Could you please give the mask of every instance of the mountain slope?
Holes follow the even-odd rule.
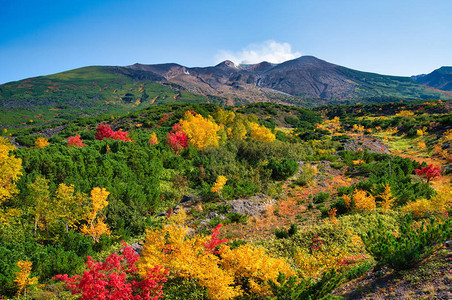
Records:
[[[412,79],[417,82],[440,90],[447,91],[452,91],[452,66],[444,66],[428,74],[419,75],[415,76],[412,76]]]
[[[416,82],[408,77],[389,76],[358,71],[333,64],[311,56],[304,56],[278,64],[265,62],[247,65],[236,65],[230,61],[225,61],[215,66],[190,68],[175,63],[149,65],[139,64],[124,67],[116,66],[98,66],[86,67],[51,75],[32,78],[0,85],[0,123],[4,125],[26,125],[31,122],[43,123],[71,119],[80,115],[98,115],[104,113],[123,113],[152,105],[181,102],[195,103],[204,102],[227,104],[232,105],[266,101],[270,102],[300,105],[316,105],[332,103],[348,103],[365,102],[361,98],[373,99],[370,101],[395,101],[387,97],[395,97],[407,99],[432,98],[445,98],[443,94]]]

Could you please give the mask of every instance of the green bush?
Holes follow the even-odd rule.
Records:
[[[342,275],[338,275],[333,269],[329,272],[324,274],[320,280],[316,281],[310,278],[306,280],[299,281],[298,277],[292,276],[286,278],[285,274],[280,273],[276,283],[270,280],[269,285],[274,296],[267,297],[268,300],[295,300],[304,299],[308,300],[327,299],[342,299],[337,297],[331,298],[330,294],[338,285],[342,278]]]
[[[295,174],[298,170],[298,165],[294,160],[290,159],[284,159],[280,162],[279,162],[273,158],[271,158],[267,166],[268,169],[272,170],[271,177],[276,180],[284,180]]]
[[[380,265],[387,265],[396,270],[402,270],[411,268],[415,266],[424,259],[431,255],[441,244],[451,236],[451,218],[442,223],[432,218],[427,222],[423,221],[420,225],[414,223],[412,217],[407,217],[400,222],[399,229],[397,235],[383,226],[383,222],[379,219],[377,228],[360,235],[365,245],[366,249],[375,259]]]

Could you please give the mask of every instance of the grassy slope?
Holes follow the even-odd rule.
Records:
[[[21,81],[11,82],[0,86],[0,100],[2,104],[0,108],[0,122],[4,125],[24,125],[31,123],[39,124],[62,120],[72,119],[82,115],[96,115],[108,112],[112,114],[134,111],[152,105],[180,102],[195,103],[209,101],[206,97],[176,90],[155,82],[145,81],[133,82],[130,78],[106,71],[103,67],[93,66],[68,71],[52,75],[26,79]]]

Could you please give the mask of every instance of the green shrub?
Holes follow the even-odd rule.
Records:
[[[284,180],[295,174],[298,170],[298,164],[292,159],[284,159],[280,162],[279,162],[273,158],[271,158],[268,163],[269,164],[265,167],[272,171],[271,176],[273,179],[278,180]]]
[[[342,278],[342,275],[338,275],[333,269],[329,272],[324,274],[320,280],[316,281],[311,278],[299,281],[298,277],[292,276],[286,278],[285,274],[280,273],[277,279],[277,283],[270,280],[269,285],[274,296],[267,297],[268,300],[295,300],[304,299],[308,300],[327,299],[333,299],[328,296],[338,285]]]
[[[311,167],[307,166],[303,166],[301,171],[298,177],[295,181],[296,184],[301,186],[305,186],[311,183],[314,177],[315,173],[315,169]]]
[[[423,221],[420,225],[414,223],[412,217],[408,217],[400,222],[399,229],[397,235],[383,226],[383,222],[379,219],[377,228],[360,235],[365,245],[366,249],[375,259],[380,265],[387,265],[396,270],[408,269],[414,267],[421,261],[429,256],[447,239],[451,237],[451,218],[447,219],[445,222],[441,223],[432,218],[427,223]]]

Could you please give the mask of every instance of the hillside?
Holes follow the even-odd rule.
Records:
[[[444,66],[428,74],[419,75],[415,76],[412,76],[412,79],[417,82],[436,89],[446,91],[452,91],[452,67]]]
[[[73,299],[71,292],[115,298],[119,290],[125,299],[146,299],[149,294],[168,299],[277,299],[398,299],[412,297],[450,298],[450,249],[443,246],[451,237],[451,205],[450,190],[452,159],[452,123],[450,102],[430,102],[318,107],[314,110],[271,103],[255,103],[239,107],[223,107],[217,104],[197,104],[181,103],[153,106],[118,116],[103,115],[76,119],[66,123],[3,130],[0,139],[0,171],[4,179],[0,197],[0,298],[14,297],[17,292],[26,294],[29,299]],[[121,252],[122,241],[132,246]]]
[[[99,66],[81,68],[47,76],[32,78],[0,85],[0,123],[7,125],[28,125],[33,122],[41,124],[71,119],[81,116],[98,115],[104,113],[115,114],[129,112],[152,105],[181,102],[192,103],[204,102],[237,105],[262,101],[303,106],[316,106],[326,104],[343,104],[379,102],[409,101],[428,98],[443,98],[447,96],[439,91],[434,91],[406,77],[389,76],[357,71],[326,62],[311,56],[304,56],[279,64],[264,62],[257,64],[236,66],[230,60],[211,67],[199,67],[191,68],[172,63],[153,65],[135,64],[127,67]]]

